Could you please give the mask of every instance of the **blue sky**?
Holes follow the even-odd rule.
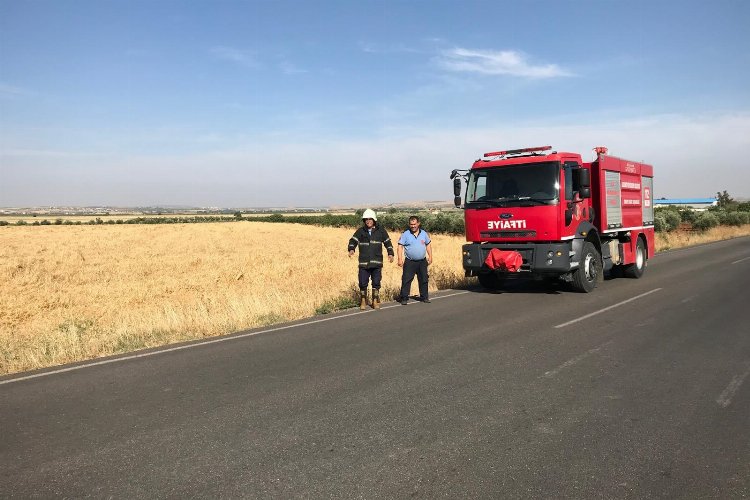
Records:
[[[449,171],[467,167],[485,151],[548,144],[592,158],[591,147],[605,144],[613,155],[654,163],[656,197],[705,197],[726,189],[734,197],[750,197],[750,172],[745,157],[750,147],[750,3],[743,0],[691,1],[334,1],[0,0],[0,206],[65,205],[181,205],[226,207],[347,206],[453,198]]]

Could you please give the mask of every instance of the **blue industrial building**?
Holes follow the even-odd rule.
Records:
[[[661,198],[653,200],[655,207],[666,206],[674,206],[694,209],[695,210],[704,210],[710,207],[718,205],[718,200],[715,198],[694,198],[672,199]]]

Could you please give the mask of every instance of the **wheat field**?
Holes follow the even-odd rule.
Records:
[[[354,229],[244,221],[240,222],[199,224],[0,227],[0,375],[227,333],[306,317],[354,304],[356,294],[357,258],[349,258],[345,247]],[[463,237],[432,235],[434,262],[430,269],[430,289],[465,286],[460,254]],[[657,235],[657,251],[750,234],[750,225],[738,228],[720,227],[704,233],[670,233]],[[382,295],[388,301],[400,288],[401,269],[395,264],[385,262]],[[416,279],[411,293],[417,293]],[[399,236],[391,232],[394,242]]]
[[[0,227],[0,375],[108,355],[190,339],[212,336],[312,316],[318,311],[349,304],[357,287],[357,258],[348,258],[347,243],[354,229],[242,221],[230,223],[155,225]],[[463,238],[433,234],[433,261],[430,288],[464,282],[460,253]],[[386,301],[400,288],[401,269],[394,263],[385,262],[382,292]],[[389,234],[395,242],[399,235]]]

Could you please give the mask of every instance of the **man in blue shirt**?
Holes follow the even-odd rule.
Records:
[[[420,295],[420,300],[425,303],[430,303],[428,292],[428,267],[432,262],[432,253],[431,240],[427,232],[420,229],[420,221],[418,216],[410,216],[409,221],[409,229],[402,234],[398,242],[398,265],[403,268],[400,302],[403,306],[407,304],[411,287],[415,274],[417,275]]]

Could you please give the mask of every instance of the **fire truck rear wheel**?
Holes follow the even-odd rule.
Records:
[[[486,289],[495,290],[499,289],[503,286],[504,279],[499,276],[495,272],[491,273],[480,273],[478,276],[479,283]]]
[[[638,238],[636,248],[635,263],[625,266],[624,273],[626,277],[637,279],[643,275],[645,269],[646,259],[646,252],[645,247],[641,238]]]
[[[573,274],[572,288],[576,291],[584,293],[589,293],[596,287],[596,283],[603,271],[602,260],[600,255],[593,244],[587,241],[583,245],[581,261],[578,268]]]

